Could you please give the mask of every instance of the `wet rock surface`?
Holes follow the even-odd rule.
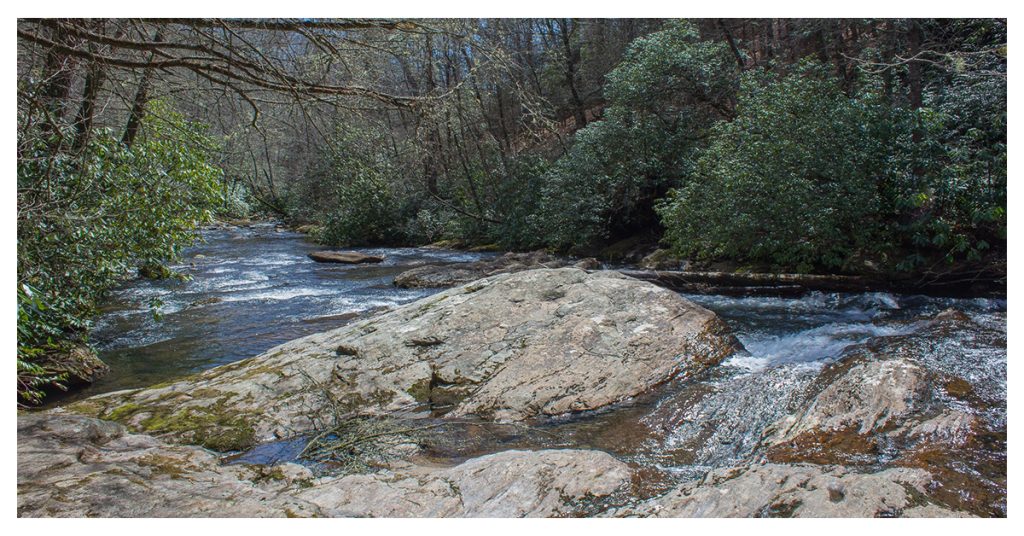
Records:
[[[19,516],[427,516],[566,516],[581,515],[679,517],[953,517],[1006,515],[1005,380],[1005,355],[1005,318],[1002,313],[970,316],[947,310],[930,318],[904,322],[894,335],[876,337],[850,348],[828,366],[778,367],[750,376],[731,364],[702,368],[696,375],[678,377],[650,394],[658,400],[611,410],[560,429],[557,424],[536,429],[537,437],[508,435],[505,450],[486,455],[486,448],[451,466],[430,450],[428,440],[367,473],[330,475],[293,463],[272,465],[222,464],[223,459],[206,449],[169,443],[216,437],[203,419],[184,421],[152,435],[133,434],[117,423],[57,412],[19,416]],[[192,380],[146,401],[146,391],[111,396],[119,403],[100,412],[113,419],[166,418],[153,410],[170,399],[183,406],[207,393]],[[343,343],[326,336],[318,347],[333,348],[333,360],[367,356],[365,344]],[[401,348],[428,352],[451,339],[416,335],[400,338]],[[588,277],[568,269],[539,274],[546,281],[567,277],[562,283],[587,284]],[[284,368],[274,366],[255,384],[265,390]],[[504,276],[480,284],[501,285],[528,275]],[[442,422],[460,406],[456,404],[429,422]],[[513,450],[533,444],[557,448],[538,451]],[[689,468],[660,475],[655,466]],[[230,422],[213,422],[212,430],[230,430]],[[454,297],[440,295],[428,313]],[[468,426],[480,438],[496,432]],[[204,401],[209,407],[228,402],[216,397]],[[592,444],[614,454],[574,447]],[[381,413],[401,414],[384,404],[376,408]],[[433,438],[457,436],[443,428]],[[408,325],[409,319],[401,316],[394,325]],[[109,501],[111,494],[131,500]],[[516,296],[504,286],[500,295]]]
[[[396,276],[394,282],[396,286],[403,288],[435,288],[459,285],[497,274],[518,272],[532,269],[574,267],[584,269],[595,269],[601,266],[594,258],[575,260],[554,256],[542,251],[525,253],[507,253],[495,258],[476,262],[445,265],[428,265],[414,268]]]
[[[18,416],[18,514],[22,517],[300,517],[343,516],[378,517],[529,517],[569,515],[578,510],[582,502],[614,493],[628,485],[630,470],[622,463],[602,452],[577,450],[509,451],[474,459],[450,468],[424,467],[405,463],[374,474],[317,478],[304,466],[288,463],[273,466],[221,465],[217,455],[196,447],[171,445],[147,435],[133,434],[118,424],[80,416],[39,414]]]
[[[924,322],[911,334],[877,338],[851,350],[817,378],[800,410],[783,418],[767,429],[763,440],[765,457],[771,462],[837,464],[864,469],[882,467],[904,467],[928,469],[936,478],[927,495],[942,504],[978,515],[1005,516],[1006,450],[1005,362],[984,349],[1005,346],[1005,332],[998,321],[987,327],[959,312],[950,310]]]
[[[384,257],[377,255],[370,255],[358,252],[350,251],[316,251],[308,254],[309,258],[317,262],[349,264],[379,263],[384,261]]]
[[[19,415],[19,516],[664,516],[888,517],[893,516],[1006,516],[1006,317],[999,304],[955,302],[965,310],[941,310],[952,302],[884,294],[812,294],[799,299],[693,296],[735,328],[748,351],[743,351],[719,317],[674,293],[611,273],[590,274],[574,269],[542,269],[495,275],[349,325],[281,345],[259,356],[151,388],[100,395],[54,411]],[[422,433],[398,434],[358,471],[296,459],[309,437],[339,419],[366,424],[330,441],[349,450],[351,436],[368,438],[383,430],[426,430]],[[742,306],[743,322],[724,304]],[[283,454],[271,460],[263,453],[276,449]]]
[[[68,406],[71,410],[121,422],[133,428],[224,451],[240,449],[257,442],[298,434],[315,428],[318,422],[345,412],[387,414],[426,410],[449,417],[470,417],[498,421],[520,421],[534,416],[557,415],[601,408],[645,392],[666,381],[712,367],[731,354],[739,345],[716,315],[667,290],[612,273],[588,274],[575,268],[504,274],[456,288],[346,327],[293,341],[258,356],[163,386],[98,396]]]

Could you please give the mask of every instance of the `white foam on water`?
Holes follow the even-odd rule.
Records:
[[[273,253],[244,259],[246,264],[263,267],[284,266],[289,266],[304,262],[315,262],[304,256],[285,253]]]
[[[223,302],[239,302],[264,300],[283,301],[301,297],[318,296],[330,295],[337,292],[330,289],[320,288],[301,287],[297,288],[283,288],[259,292],[248,293],[242,292],[223,296]]]
[[[861,343],[872,337],[903,334],[912,332],[915,328],[914,324],[893,324],[877,325],[866,322],[858,323],[830,323],[793,333],[779,334],[763,334],[739,333],[738,338],[747,350],[748,354],[739,354],[729,359],[726,363],[755,372],[763,370],[768,367],[782,364],[827,361],[839,357],[847,347]]]

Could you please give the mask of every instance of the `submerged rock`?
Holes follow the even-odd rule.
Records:
[[[80,416],[38,414],[18,416],[18,517],[277,517],[340,516],[437,517],[536,517],[573,514],[583,501],[612,494],[628,485],[631,471],[622,463],[602,452],[573,450],[509,451],[473,459],[451,468],[431,468],[406,464],[381,473],[317,479],[307,468],[289,462],[275,466],[221,465],[216,455],[196,447],[171,445],[150,436],[128,433],[122,425]]]
[[[934,474],[937,482],[929,488],[927,495],[951,508],[963,509],[977,515],[1005,516],[1006,462],[1005,392],[997,387],[1005,384],[1005,331],[977,323],[962,313],[948,310],[927,321],[910,334],[876,338],[847,352],[838,362],[826,368],[814,384],[800,410],[781,419],[766,430],[762,443],[769,462],[835,464],[864,467],[892,466],[924,468]],[[965,378],[984,378],[985,384],[975,384]]]
[[[620,517],[961,517],[965,515],[929,501],[925,492],[932,481],[931,474],[922,470],[898,468],[871,473],[858,473],[834,466],[767,464],[715,470],[700,481],[683,484],[667,494],[635,506],[611,511],[609,515]]]
[[[585,269],[592,269],[600,265],[593,259],[584,259],[576,261],[565,258],[553,256],[543,251],[536,251],[527,253],[518,253],[510,252],[495,258],[468,263],[462,263],[451,265],[429,265],[417,267],[402,273],[395,277],[394,284],[402,288],[439,288],[463,284],[490,276],[505,273],[512,273],[531,269],[573,267]]]
[[[384,257],[380,256],[370,255],[352,251],[343,252],[333,251],[317,251],[307,254],[311,259],[317,262],[330,263],[355,264],[372,263],[379,263],[384,261]]]
[[[450,417],[475,417],[503,422],[596,409],[633,397],[671,379],[715,366],[739,345],[716,315],[672,292],[613,273],[587,273],[571,268],[498,275],[440,293],[370,319],[285,344],[254,358],[223,366],[167,385],[94,397],[72,405],[69,409],[125,423],[132,428],[219,450],[237,450],[257,442],[306,432],[342,414],[388,414],[427,410]]]

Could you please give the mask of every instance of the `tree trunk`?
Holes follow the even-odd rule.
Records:
[[[724,19],[718,19],[718,24],[723,33],[730,48],[737,62],[738,67],[741,72],[745,69],[745,63],[741,54],[730,31],[726,25]]]
[[[100,91],[106,79],[106,74],[101,65],[95,63],[90,65],[89,70],[86,76],[81,105],[75,120],[76,135],[73,146],[75,152],[85,148],[91,134],[96,112],[96,105]]]
[[[152,67],[149,67],[144,70],[139,84],[122,138],[122,142],[126,147],[130,148],[134,143],[146,112],[146,107],[149,100],[149,93],[153,71]],[[161,32],[157,31],[153,38],[153,42],[162,42],[163,40]]]
[[[571,95],[575,122],[575,129],[580,129],[586,126],[587,121],[586,119],[584,106],[575,83],[577,57],[572,47],[571,40],[571,32],[570,27],[573,23],[566,19],[559,20],[561,40],[565,57],[565,69],[564,74],[566,83]]]

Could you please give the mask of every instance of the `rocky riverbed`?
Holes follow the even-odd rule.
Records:
[[[800,299],[686,296],[614,273],[555,268],[496,274],[273,347],[255,356],[149,386],[105,393],[18,417],[18,510],[20,516],[669,516],[1006,516],[1006,303],[992,300],[942,300],[886,295],[817,295]]]

